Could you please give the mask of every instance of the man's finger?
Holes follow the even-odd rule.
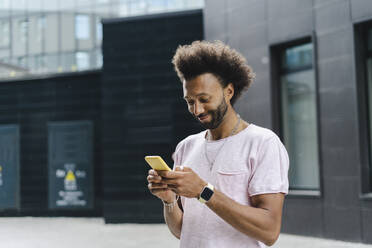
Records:
[[[158,176],[158,174],[154,169],[150,169],[148,172],[149,176],[150,175]]]
[[[160,182],[162,178],[160,176],[156,176],[150,175],[147,177],[147,181],[150,182],[158,182],[159,183]]]
[[[178,164],[175,168],[175,171],[183,171],[184,167],[182,165],[178,166]]]
[[[168,188],[168,185],[167,184],[159,183],[150,183],[149,182],[148,187],[150,190],[155,189],[159,189]]]
[[[162,178],[161,183],[167,184],[176,185],[178,184],[178,180],[176,179]]]
[[[183,171],[186,172],[190,172],[193,170],[191,168],[186,166],[181,166],[183,167]]]
[[[182,175],[179,174],[183,172],[178,171],[177,172],[175,171],[157,171],[157,172],[161,177],[166,178],[178,178]]]
[[[167,191],[171,189],[168,188],[165,188],[161,189],[154,189],[150,190],[152,194],[162,193]]]

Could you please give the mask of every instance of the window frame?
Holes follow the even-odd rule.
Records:
[[[324,186],[323,179],[323,169],[321,147],[322,142],[320,132],[321,134],[320,115],[319,90],[318,77],[317,48],[315,32],[310,35],[279,43],[271,44],[269,49],[270,61],[271,87],[272,111],[271,115],[272,115],[273,130],[277,133],[281,140],[284,141],[284,137],[282,124],[281,89],[281,83],[280,79],[281,73],[281,52],[286,49],[295,46],[302,45],[308,43],[312,43],[313,47],[313,52],[312,67],[314,71],[315,91],[316,116],[317,134],[316,132],[318,143],[317,149],[318,155],[319,190],[310,190],[290,189],[288,196],[291,198],[322,198]]]
[[[360,158],[361,193],[359,198],[366,199],[372,199],[372,153],[370,150],[372,145],[370,136],[372,135],[369,130],[369,125],[372,125],[372,119],[368,113],[369,109],[368,82],[367,69],[366,62],[368,58],[372,58],[372,50],[367,56],[368,34],[368,30],[372,28],[372,21],[365,21],[367,22],[356,23],[354,26],[354,43],[355,61],[356,83],[358,103],[358,114]]]

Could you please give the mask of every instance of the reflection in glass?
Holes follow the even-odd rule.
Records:
[[[370,158],[372,158],[372,59],[371,57],[367,59],[367,68],[368,88],[368,97],[369,105],[368,103],[369,115],[369,138]],[[372,182],[372,162],[370,162],[370,182]],[[370,183],[370,192],[372,192],[372,183]]]
[[[282,56],[282,61],[281,92],[282,127],[284,142],[289,154],[291,166],[289,172],[290,189],[311,190],[319,190],[319,184],[318,146],[317,131],[316,91],[315,83],[314,72],[312,66],[312,44],[307,44],[286,49]]]
[[[89,62],[90,58],[89,53],[85,52],[77,52],[76,55],[76,65],[78,70],[85,70],[89,68]]]
[[[6,59],[9,66],[18,70],[14,73],[1,73],[0,80],[7,77],[11,74],[11,77],[26,75],[18,72],[20,63],[29,67],[19,69],[37,73],[51,73],[71,71],[75,71],[79,68],[85,68],[88,62],[90,69],[100,68],[102,64],[102,55],[100,50],[102,39],[102,25],[100,21],[103,18],[112,18],[156,13],[189,9],[202,8],[204,4],[204,0],[77,0],[0,0],[0,46],[1,50],[0,61]],[[86,60],[86,55],[76,56],[76,46],[87,52],[90,59]],[[76,57],[82,57],[79,61],[89,61],[77,64]]]
[[[10,37],[9,30],[9,21],[4,20],[0,20],[0,48],[9,46],[9,35]]]
[[[138,1],[133,1],[129,2],[130,4],[130,15],[141,15],[146,13],[148,8],[148,4],[147,1],[143,0],[136,0]]]
[[[86,40],[90,38],[90,27],[89,23],[90,19],[88,15],[77,15],[75,18],[75,37],[80,40]]]
[[[18,22],[18,26],[20,33],[20,40],[22,44],[25,44],[27,40],[28,30],[28,25],[29,23],[27,19],[23,19]]]
[[[167,1],[165,0],[152,0],[154,1],[149,1],[148,4],[148,11],[151,12],[157,12],[162,11],[167,8]]]

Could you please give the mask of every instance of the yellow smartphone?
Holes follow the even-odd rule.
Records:
[[[145,159],[148,164],[155,170],[164,171],[171,171],[171,170],[163,159],[159,156],[145,156]]]

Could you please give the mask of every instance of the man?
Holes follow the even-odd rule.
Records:
[[[179,47],[173,59],[175,69],[183,85],[183,92],[189,111],[207,130],[188,137],[178,144],[174,154],[175,170],[166,172],[150,170],[147,178],[149,191],[164,202],[164,216],[169,229],[180,241],[180,246],[193,248],[240,247],[264,247],[273,245],[280,233],[284,197],[288,192],[288,172],[289,164],[287,152],[279,139],[272,131],[244,121],[234,110],[233,105],[244,89],[248,88],[254,78],[254,74],[242,55],[220,42],[197,41],[189,45]]]

